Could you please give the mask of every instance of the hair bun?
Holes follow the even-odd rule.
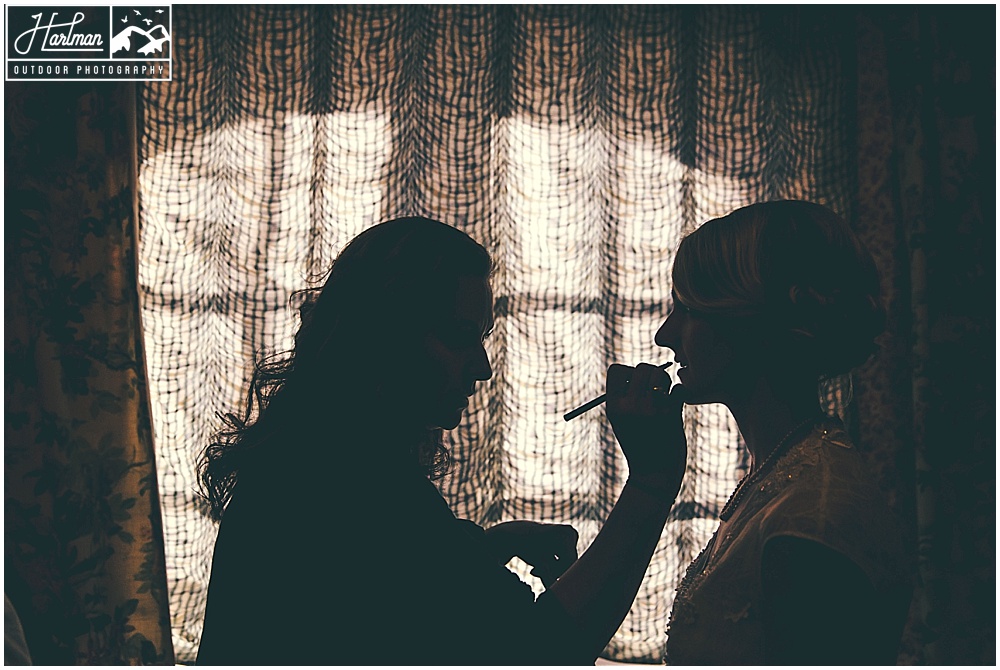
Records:
[[[789,294],[792,305],[790,316],[790,330],[803,338],[803,347],[821,375],[830,376],[844,373],[866,361],[878,349],[875,340],[884,328],[884,311],[875,295],[858,285],[852,287],[848,285],[840,288],[821,290],[814,287],[793,287]]]

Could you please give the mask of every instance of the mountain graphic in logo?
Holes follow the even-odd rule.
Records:
[[[171,37],[169,32],[170,14],[170,6],[154,7],[143,6],[113,7],[113,17],[111,22],[114,27],[110,43],[111,57],[120,59],[129,58],[170,58],[170,47]]]

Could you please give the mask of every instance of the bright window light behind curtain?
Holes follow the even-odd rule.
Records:
[[[378,221],[408,214],[427,215],[454,224],[484,243],[496,257],[497,330],[490,343],[496,376],[478,393],[462,426],[447,437],[459,466],[441,487],[458,514],[487,525],[516,517],[573,523],[587,547],[615,500],[627,473],[601,411],[564,424],[561,413],[600,392],[608,363],[667,360],[651,341],[668,308],[670,264],[680,237],[701,222],[755,200],[795,197],[820,201],[846,214],[850,187],[842,38],[830,17],[801,16],[796,9],[621,7],[409,7],[177,6],[174,22],[175,81],[145,87],[141,177],[141,284],[177,658],[192,661],[198,643],[215,532],[196,496],[195,460],[219,425],[215,414],[238,408],[255,351],[287,349],[297,324],[291,292],[317,281],[347,240]],[[617,660],[659,661],[673,590],[685,567],[714,531],[718,510],[743,471],[735,426],[723,407],[687,408],[691,471],[631,613],[605,654]]]

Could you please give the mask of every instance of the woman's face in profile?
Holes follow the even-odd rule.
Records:
[[[418,350],[411,403],[425,427],[451,429],[458,425],[478,382],[488,380],[493,374],[484,343],[493,328],[493,295],[487,280],[473,277],[460,277],[453,301],[444,307],[441,319],[430,328]]]
[[[702,314],[682,304],[673,294],[673,307],[655,335],[655,344],[672,349],[679,368],[678,377],[685,390],[685,402],[692,404],[723,402],[746,380],[740,378],[737,339],[737,319],[728,324],[729,319]]]

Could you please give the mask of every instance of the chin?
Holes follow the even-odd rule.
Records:
[[[457,427],[461,422],[464,412],[464,408],[463,408],[462,408],[441,414],[436,421],[432,421],[429,427],[438,428],[445,430],[451,430]]]
[[[695,389],[685,389],[682,396],[684,404],[691,405],[697,405],[714,404],[722,401],[713,395],[702,393]]]
[[[720,376],[714,374],[704,375],[692,374],[683,368],[678,378],[682,392],[682,399],[685,404],[694,405],[725,403],[724,398],[725,394],[723,390],[726,386]]]
[[[719,403],[722,402],[720,395],[712,389],[708,389],[696,383],[684,382],[682,381],[679,387],[682,401],[688,405],[699,405]]]

